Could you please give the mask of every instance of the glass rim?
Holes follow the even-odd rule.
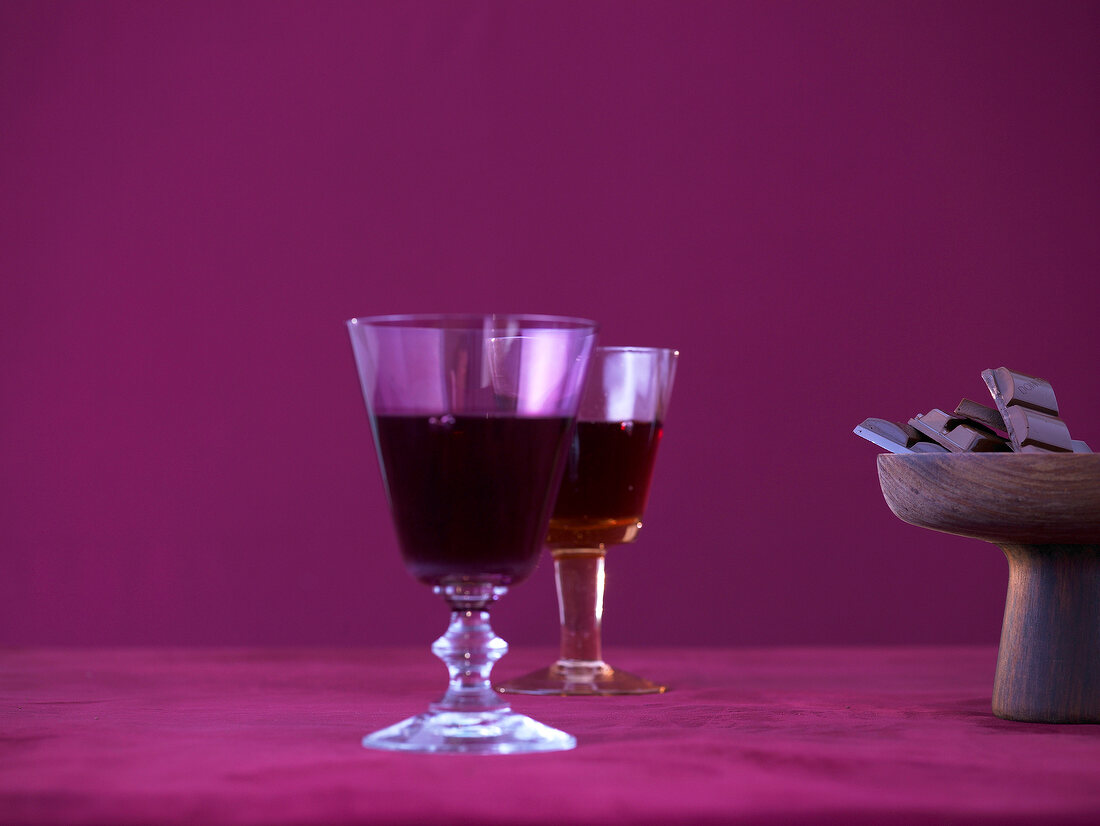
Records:
[[[680,352],[677,348],[663,347],[640,346],[620,345],[597,345],[594,352],[627,352],[650,353],[666,353],[678,357]]]
[[[530,322],[532,327],[547,329],[587,329],[598,330],[598,322],[586,318],[548,314],[512,313],[413,313],[409,314],[389,314],[354,317],[344,322],[349,326],[367,325],[402,328],[446,329],[446,322],[458,322],[456,329],[467,327],[472,330],[483,326],[486,319],[499,319],[506,321]]]

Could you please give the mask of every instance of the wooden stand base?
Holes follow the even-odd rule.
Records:
[[[1009,563],[1010,575],[993,695],[993,713],[1005,719],[1054,723],[1100,722],[1100,545],[1023,545],[1001,544]]]
[[[882,492],[893,513],[906,522],[933,530],[981,539],[999,546],[1009,561],[1010,576],[992,701],[993,713],[1005,719],[1049,723],[1100,723],[1100,454],[940,454],[906,455],[882,454],[877,461]]]

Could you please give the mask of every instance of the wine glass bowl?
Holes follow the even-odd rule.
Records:
[[[639,537],[652,472],[660,442],[679,353],[665,348],[625,347],[598,347],[593,356],[583,395],[575,432],[550,521],[546,542],[554,560],[561,624],[560,657],[548,667],[498,685],[501,693],[576,695],[642,694],[664,692],[667,687],[610,666],[602,657],[601,629],[605,575],[605,555],[609,546],[631,544]]]
[[[1100,454],[883,454],[878,457],[879,484],[890,509],[902,520],[919,527],[984,540],[1000,547],[1009,563],[1009,582],[993,692],[993,713],[1001,718],[1037,722],[1100,722]]]
[[[451,625],[431,650],[445,662],[451,678],[445,695],[424,713],[364,737],[363,746],[382,749],[450,753],[498,754],[567,749],[576,744],[572,737],[514,712],[492,689],[488,673],[508,647],[491,629],[488,608],[510,588],[526,579],[537,564],[595,338],[594,322],[551,316],[412,315],[351,319],[348,328],[400,549],[408,572],[441,595],[451,608]]]

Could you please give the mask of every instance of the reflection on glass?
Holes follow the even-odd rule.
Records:
[[[571,736],[511,711],[507,702],[492,690],[488,673],[508,647],[494,632],[488,619],[491,604],[535,569],[565,458],[596,330],[592,321],[543,316],[390,316],[350,320],[348,326],[401,552],[408,571],[443,597],[452,610],[449,628],[431,649],[447,666],[451,679],[445,695],[426,712],[364,737],[366,747],[415,751],[492,754],[569,749],[576,743]]]
[[[674,378],[678,352],[656,348],[600,347],[593,356],[575,432],[548,531],[547,543],[554,559],[561,627],[560,657],[551,666],[497,686],[503,693],[581,695],[662,693],[667,687],[615,668],[603,660],[601,646],[605,558],[607,546],[633,543],[640,532],[652,472]]]

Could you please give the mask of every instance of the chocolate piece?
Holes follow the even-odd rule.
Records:
[[[992,452],[1044,453],[1055,452],[1092,453],[1085,441],[1071,439],[1067,425],[1058,417],[1057,401],[1052,386],[1046,380],[1001,368],[983,370],[981,374],[996,404],[996,409],[966,398],[962,399],[951,415],[938,408],[914,417],[906,425],[875,418],[867,419],[853,430],[855,434],[893,453]]]
[[[1057,417],[1019,406],[1008,406],[1006,419],[1013,442],[1021,452],[1072,452],[1072,441],[1067,427],[1063,421]]]
[[[1008,450],[1006,443],[996,434],[982,426],[948,414],[939,409],[933,409],[929,413],[910,419],[908,424],[954,453],[967,452],[1003,452]]]
[[[1002,417],[1014,452],[1073,452],[1073,442],[1066,426],[1057,416],[1058,412],[1057,403],[1052,386],[1042,379],[1014,372],[1005,367],[985,370],[981,374],[987,385]]]
[[[996,403],[1002,417],[1006,417],[1004,408],[1013,405],[1027,407],[1048,415],[1056,416],[1058,412],[1057,402],[1052,386],[1045,380],[1012,371],[1004,367],[993,370],[985,370],[981,373]]]
[[[909,420],[909,424],[927,437],[937,441],[936,436],[964,422],[962,418],[949,415],[938,408],[934,408],[926,414],[918,414],[913,418]]]
[[[1006,432],[1006,428],[1002,416],[998,410],[969,399],[963,398],[954,411],[955,415],[978,423],[991,430]]]
[[[907,453],[912,452],[909,448],[922,439],[922,435],[912,427],[878,418],[868,418],[852,431],[857,435],[891,452],[898,453]]]
[[[922,441],[914,444],[911,449],[911,453],[949,453],[948,449],[939,443],[931,441]]]

